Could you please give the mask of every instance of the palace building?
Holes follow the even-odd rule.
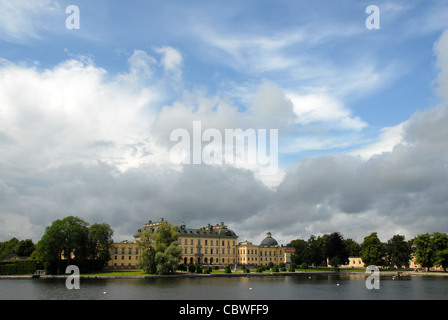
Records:
[[[213,225],[209,225],[199,228],[189,228],[183,223],[178,227],[179,237],[179,245],[182,249],[182,258],[180,262],[186,265],[233,265],[237,264],[244,265],[256,265],[258,266],[267,265],[271,262],[275,265],[282,263],[288,264],[294,249],[280,246],[272,236],[269,231],[259,246],[247,241],[237,243],[238,236],[222,222],[219,224]],[[111,255],[112,259],[108,262],[108,268],[115,269],[130,269],[137,268],[138,257],[141,250],[135,241],[124,241],[120,243],[114,243]],[[164,220],[164,218],[157,222],[150,221],[144,225],[144,229],[150,228],[154,231]]]

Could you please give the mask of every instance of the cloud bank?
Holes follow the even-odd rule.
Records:
[[[115,231],[115,241],[129,239],[149,219],[167,218],[171,223],[180,223],[185,209],[187,224],[193,227],[224,222],[244,240],[260,241],[268,230],[284,245],[293,239],[337,231],[358,241],[375,230],[384,241],[398,233],[411,237],[424,232],[446,232],[448,200],[448,152],[447,148],[448,94],[448,37],[445,31],[434,47],[439,67],[438,90],[442,102],[431,109],[414,114],[410,119],[392,128],[386,128],[378,141],[347,154],[328,154],[299,159],[293,166],[281,168],[281,172],[270,181],[263,181],[248,167],[194,165],[178,166],[169,161],[169,133],[176,128],[190,128],[193,120],[199,120],[207,127],[223,130],[227,128],[278,128],[285,140],[279,151],[288,153],[306,140],[294,140],[300,130],[340,130],[357,133],[368,125],[352,113],[337,97],[325,91],[300,94],[271,81],[265,81],[247,91],[245,109],[227,97],[208,93],[201,89],[187,90],[182,85],[184,57],[178,49],[166,46],[155,48],[152,52],[136,49],[128,58],[128,72],[113,75],[87,58],[69,59],[49,69],[3,61],[0,70],[0,232],[3,241],[12,237],[31,238],[37,242],[51,221],[70,215],[79,216],[89,222],[108,222]],[[256,46],[276,51],[299,39],[284,38],[276,42],[265,42],[255,39]],[[242,42],[224,42],[216,45],[238,57],[247,51]],[[179,96],[169,102],[164,95],[168,79],[177,81]]]

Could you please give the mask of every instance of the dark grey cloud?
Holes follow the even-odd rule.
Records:
[[[448,149],[443,142],[448,140],[448,106],[442,105],[413,116],[405,126],[403,142],[391,151],[365,160],[351,155],[325,155],[301,160],[290,170],[276,190],[272,190],[256,179],[251,171],[225,166],[187,165],[181,170],[171,169],[165,166],[147,165],[121,172],[113,166],[102,162],[89,165],[79,163],[23,174],[0,181],[1,215],[5,222],[13,221],[24,224],[21,236],[37,240],[52,221],[68,215],[77,215],[91,223],[106,222],[113,227],[117,241],[131,238],[134,233],[149,220],[166,219],[179,225],[184,217],[188,226],[197,227],[224,222],[240,236],[240,240],[260,241],[269,230],[275,238],[287,242],[296,238],[307,238],[311,235],[338,231],[361,242],[363,237],[375,231],[386,240],[398,233],[411,237],[424,232],[448,232]],[[13,236],[2,222],[1,234],[3,240]],[[21,228],[13,227],[14,233]]]

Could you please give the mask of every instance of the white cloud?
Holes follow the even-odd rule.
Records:
[[[152,151],[152,144],[148,141],[150,124],[153,115],[146,110],[157,98],[157,94],[149,88],[138,88],[131,86],[120,77],[112,81],[106,71],[90,63],[74,60],[68,60],[51,69],[41,70],[14,65],[7,65],[0,69],[0,117],[1,121],[0,132],[13,143],[4,146],[7,155],[1,162],[14,161],[24,167],[45,168],[75,161],[88,162],[100,160],[105,161],[126,167],[133,164],[129,161]],[[131,66],[132,73],[136,68],[134,62]]]
[[[40,31],[46,28],[47,24],[44,20],[54,18],[57,13],[63,13],[60,9],[59,5],[56,1],[48,0],[34,0],[36,1],[18,0],[13,1],[5,0],[0,0],[0,38],[7,41],[22,42],[30,38],[40,38]]]
[[[164,47],[157,48],[154,50],[158,53],[163,55],[161,62],[165,69],[171,71],[176,71],[181,67],[183,59],[181,54],[180,53],[177,49],[170,47],[166,46]]]
[[[352,115],[350,111],[342,105],[344,104],[325,93],[312,93],[301,95],[294,93],[288,93],[287,96],[294,104],[294,111],[297,116],[297,123],[305,125],[315,123],[323,123],[331,128],[339,129],[360,131],[368,125],[358,117]]]
[[[379,155],[385,152],[392,152],[394,147],[400,144],[404,143],[403,138],[403,132],[406,122],[390,127],[384,128],[379,131],[381,132],[378,140],[357,150],[349,152],[350,155],[359,156],[364,159],[368,159],[375,155]]]
[[[448,99],[448,29],[442,35],[437,42],[434,47],[435,54],[437,55],[437,67],[439,68],[440,72],[437,80],[439,85],[438,92],[443,99]]]

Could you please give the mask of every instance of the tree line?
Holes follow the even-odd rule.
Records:
[[[21,241],[14,237],[7,241],[1,242],[0,243],[0,260],[1,260],[11,254],[16,254],[19,256],[28,257],[26,256],[31,256],[35,249],[35,245],[31,239],[21,240]]]
[[[419,235],[412,239],[407,241],[403,235],[395,235],[385,243],[381,242],[376,232],[374,232],[364,238],[361,244],[351,239],[344,239],[343,235],[337,231],[333,233],[316,236],[312,235],[308,240],[298,239],[292,241],[287,245],[295,248],[295,252],[291,257],[292,262],[298,265],[320,266],[328,264],[335,268],[349,263],[349,257],[361,257],[365,267],[372,265],[385,268],[394,269],[409,268],[411,259],[415,256],[415,262],[428,270],[435,266],[441,266],[445,272],[448,265],[448,237],[446,233],[435,232],[431,234],[428,233]]]
[[[103,269],[103,268],[111,258],[110,252],[113,245],[112,235],[113,231],[109,225],[105,223],[96,223],[91,225],[79,217],[69,216],[65,218],[53,221],[51,225],[46,228],[44,234],[38,243],[34,244],[30,239],[20,241],[16,238],[0,243],[0,259],[4,258],[10,254],[15,253],[20,256],[29,256],[28,260],[36,261],[36,265],[45,269],[47,273],[54,274],[60,274],[65,273],[66,267],[71,264],[77,265],[82,272],[86,272]]]

